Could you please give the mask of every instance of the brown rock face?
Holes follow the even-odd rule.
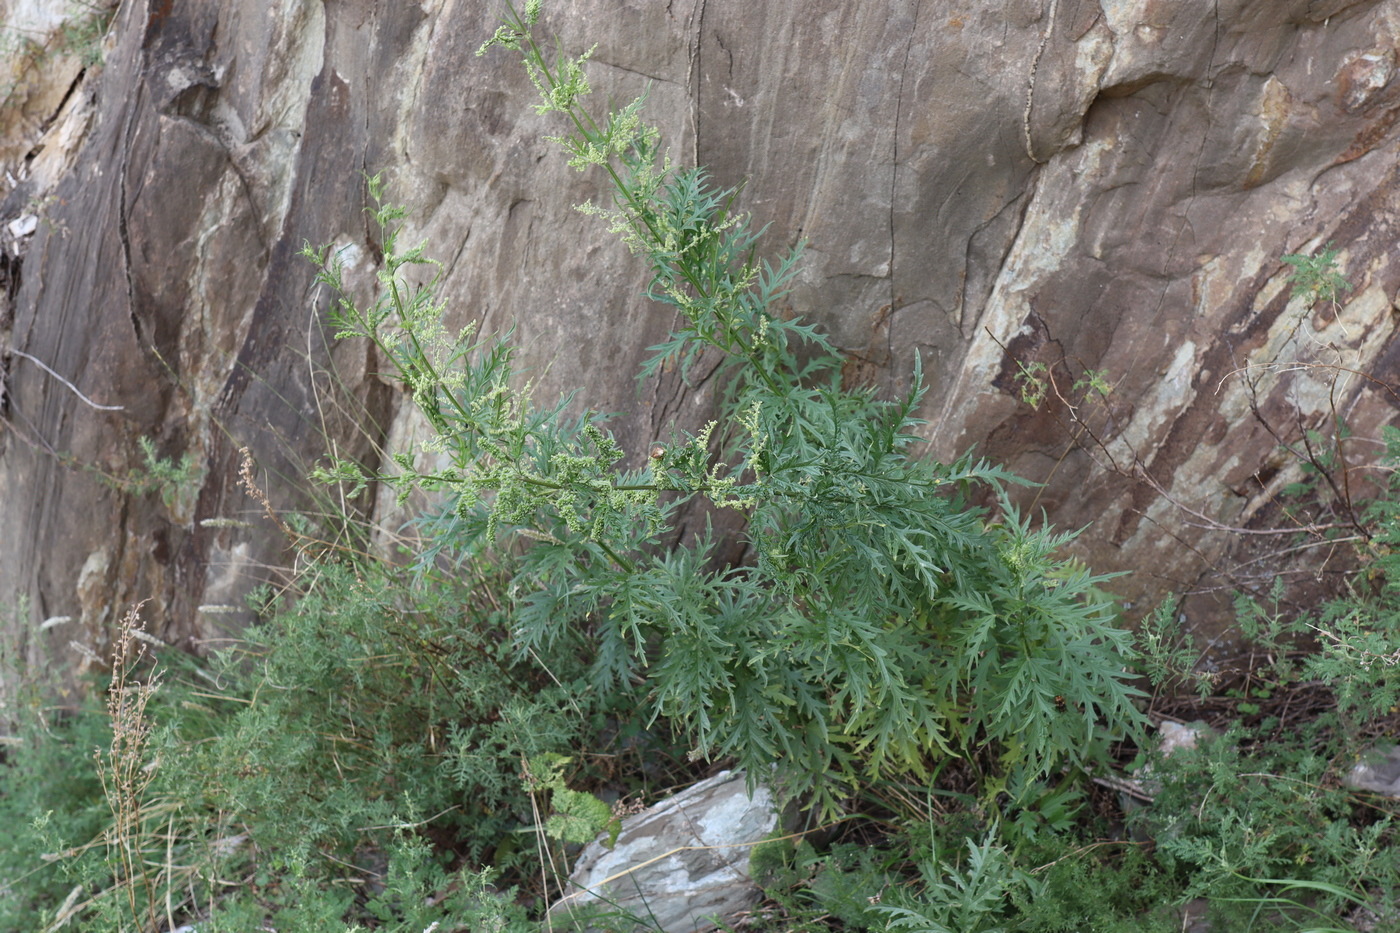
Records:
[[[576,48],[597,44],[591,76],[599,103],[645,93],[679,160],[707,164],[722,184],[746,181],[745,203],[776,239],[811,243],[793,311],[816,318],[853,354],[850,375],[898,392],[920,354],[932,388],[924,404],[930,450],[947,457],[972,447],[1046,486],[1022,497],[1062,526],[1087,528],[1076,546],[1096,569],[1132,571],[1116,586],[1141,612],[1166,590],[1197,592],[1203,619],[1215,586],[1266,581],[1286,567],[1281,538],[1255,534],[1288,522],[1277,493],[1297,472],[1282,446],[1350,427],[1339,474],[1359,484],[1400,404],[1394,230],[1400,214],[1400,0],[1011,0],[995,3],[755,3],[736,0],[555,0],[545,24]],[[0,598],[4,657],[80,661],[127,604],[148,596],[159,636],[199,642],[243,621],[239,596],[283,560],[281,539],[237,484],[239,447],[251,447],[275,505],[312,508],[304,474],[330,447],[360,457],[413,434],[409,409],[361,346],[331,344],[302,243],[336,242],[361,281],[371,283],[378,243],[366,222],[363,173],[382,171],[443,267],[453,321],[514,328],[545,393],[581,385],[592,408],[623,412],[618,435],[639,460],[662,425],[700,426],[707,395],[670,381],[635,388],[631,374],[670,321],[638,296],[643,271],[593,220],[570,209],[597,192],[541,139],[554,128],[530,108],[532,90],[507,55],[473,56],[496,22],[492,3],[347,0],[126,0],[92,8],[50,0],[10,0],[0,16],[34,40],[5,59],[9,92],[0,105],[0,279]],[[1353,289],[1314,308],[1291,296],[1282,254],[1312,254],[1330,241]],[[134,481],[143,439],[194,468],[180,494],[162,496]]]

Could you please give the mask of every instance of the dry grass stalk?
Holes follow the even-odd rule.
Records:
[[[159,880],[152,877],[143,853],[146,793],[154,777],[157,761],[146,761],[151,727],[145,708],[159,686],[159,673],[153,673],[143,680],[139,678],[137,668],[146,655],[144,624],[138,615],[145,601],[134,606],[120,621],[112,662],[112,680],[107,697],[107,708],[113,728],[110,748],[95,752],[96,768],[114,821],[104,834],[117,887],[125,892],[127,911],[139,930],[144,916],[152,929],[159,923],[156,889]]]

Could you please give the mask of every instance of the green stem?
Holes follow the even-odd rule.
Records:
[[[603,541],[596,541],[600,548],[620,567],[629,574],[635,572],[635,565],[630,561],[619,554],[607,543]]]
[[[633,233],[642,241],[655,244],[662,240],[662,234],[651,219],[652,214],[617,170],[610,155],[603,167],[610,179],[614,193],[622,198],[627,208],[624,213]],[[705,342],[727,354],[745,359],[771,392],[777,395],[783,395],[782,387],[762,361],[762,357],[739,339],[732,321],[721,321],[721,330],[728,339],[722,340],[697,328],[697,333]],[[508,5],[514,28],[523,33],[529,50],[528,54],[548,90],[559,87],[559,81],[548,65],[532,34],[515,11],[513,5]],[[597,145],[604,140],[604,133],[587,109],[574,100],[564,111],[584,142]],[[692,264],[678,261],[665,263],[679,273],[699,298],[707,302],[713,300],[713,290],[707,290],[698,271]]]

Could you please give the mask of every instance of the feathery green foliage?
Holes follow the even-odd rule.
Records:
[[[1334,305],[1341,294],[1351,288],[1350,282],[1337,269],[1336,261],[1339,251],[1329,242],[1326,247],[1314,256],[1291,254],[1282,257],[1281,261],[1292,268],[1288,281],[1291,288],[1290,297],[1303,297],[1310,306],[1320,302]]]
[[[512,13],[491,43],[519,51],[542,100],[537,110],[562,114],[569,131],[557,139],[575,167],[603,172],[612,193],[607,204],[590,206],[651,269],[647,295],[679,312],[681,324],[641,370],[643,379],[674,362],[684,373],[702,351],[725,359],[724,422],[678,428],[641,470],[620,470],[625,455],[598,417],[566,418],[564,402],[541,408],[523,391],[504,338],[446,334],[434,282],[408,285],[407,268],[430,263],[420,248],[399,248],[396,208],[383,206],[379,181],[370,183],[386,250],[379,303],[362,309],[344,292],[334,257],[311,250],[333,292],[340,336],[372,340],[391,363],[438,435],[430,444],[450,465],[424,472],[405,454],[386,483],[444,493],[461,523],[433,546],[460,553],[502,549],[505,537],[530,541],[512,582],[514,630],[521,648],[548,646],[565,633],[587,632],[594,641],[594,687],[606,691],[644,677],[652,708],[686,727],[698,755],[733,758],[754,777],[776,765],[789,792],[814,795],[828,813],[863,780],[891,773],[923,774],[939,755],[990,761],[987,790],[1018,787],[1059,767],[1085,765],[1101,722],[1128,728],[1140,721],[1126,671],[1132,646],[1095,587],[1105,579],[1053,555],[1072,536],[1035,529],[1002,500],[1000,521],[970,505],[969,495],[1015,479],[969,456],[948,465],[911,454],[924,383],[917,367],[909,395],[891,402],[840,383],[841,357],[812,324],[784,317],[775,308],[798,271],[800,247],[767,262],[732,189],[716,189],[701,169],[676,169],[660,150],[658,131],[640,121],[641,99],[598,120],[584,106],[586,56],[548,61],[531,33],[538,6]],[[696,497],[744,513],[753,565],[717,567],[712,538],[670,548],[668,534],[680,509]],[[357,466],[339,462],[326,476],[363,482]]]
[[[1341,710],[1354,730],[1358,722],[1385,715],[1400,703],[1400,650],[1395,637],[1400,628],[1400,429],[1388,425],[1382,430],[1387,452],[1379,465],[1386,477],[1386,495],[1379,496],[1363,513],[1370,535],[1362,551],[1363,572],[1347,596],[1327,603],[1313,628],[1322,641],[1322,650],[1310,658],[1306,674],[1333,683]]]

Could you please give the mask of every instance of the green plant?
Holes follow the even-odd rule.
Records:
[[[473,929],[525,929],[525,908],[488,883],[496,877],[534,885],[537,869],[533,848],[516,843],[529,823],[531,797],[520,781],[521,761],[585,747],[617,762],[656,748],[641,739],[618,749],[620,712],[589,691],[571,651],[543,667],[509,658],[491,601],[502,581],[481,574],[420,578],[385,562],[343,550],[313,554],[309,547],[293,588],[258,600],[265,621],[203,662],[161,648],[164,672],[158,676],[140,649],[157,645],[128,616],[114,665],[107,717],[90,711],[47,722],[26,712],[0,775],[0,819],[16,830],[0,850],[0,928],[40,930],[62,919],[100,930],[155,930],[198,917],[201,929],[246,933],[272,924],[298,930],[340,933],[354,922],[418,933],[432,922],[473,922]],[[580,781],[597,780],[587,767],[577,769]]]
[[[840,357],[814,327],[772,310],[796,272],[800,248],[763,262],[733,189],[715,190],[702,169],[678,170],[660,152],[657,131],[640,122],[641,99],[597,120],[583,106],[585,56],[548,62],[530,32],[540,6],[511,11],[491,43],[519,51],[541,98],[538,111],[562,113],[571,131],[558,139],[574,167],[599,169],[611,185],[610,203],[591,206],[650,268],[649,295],[679,312],[681,324],[641,370],[644,378],[673,363],[684,373],[704,349],[725,359],[724,422],[678,429],[639,470],[617,470],[625,455],[596,416],[566,417],[566,402],[536,409],[511,364],[512,349],[502,339],[447,334],[432,283],[409,285],[405,267],[430,263],[421,247],[399,248],[396,207],[374,209],[385,247],[379,302],[362,309],[344,292],[333,256],[307,248],[334,294],[339,336],[373,340],[437,432],[430,446],[451,461],[443,470],[421,471],[408,453],[395,458],[400,471],[376,479],[449,497],[434,554],[500,552],[499,534],[530,541],[509,589],[515,596],[511,627],[522,650],[548,647],[569,632],[592,639],[594,688],[613,691],[643,679],[653,710],[685,725],[699,755],[736,758],[753,779],[775,766],[791,794],[812,794],[828,813],[862,780],[893,772],[923,773],[939,753],[986,761],[989,794],[1004,788],[1013,769],[1042,774],[1086,761],[1101,721],[1128,728],[1139,721],[1124,669],[1131,638],[1114,624],[1114,607],[1093,594],[1102,578],[1052,555],[1073,536],[1034,529],[1003,501],[1000,520],[990,520],[967,502],[976,485],[994,490],[1010,476],[970,457],[946,465],[909,456],[923,381],[916,367],[911,394],[891,403],[840,385]],[[690,546],[667,546],[676,515],[696,497],[745,515],[752,566],[717,566],[709,534]],[[366,481],[359,465],[341,461],[324,475],[354,484]]]
[[[1375,466],[1384,478],[1382,494],[1369,504],[1356,504],[1359,534],[1352,536],[1361,566],[1349,576],[1344,594],[1311,611],[1286,604],[1281,580],[1261,595],[1236,597],[1237,629],[1258,662],[1242,669],[1216,671],[1209,682],[1243,719],[1218,738],[1152,761],[1153,781],[1160,784],[1151,805],[1133,814],[1140,828],[1153,835],[1163,867],[1184,879],[1181,897],[1207,897],[1218,924],[1233,929],[1347,930],[1349,914],[1363,906],[1388,904],[1400,886],[1400,860],[1394,856],[1395,813],[1388,801],[1347,790],[1341,780],[1378,734],[1391,734],[1400,691],[1395,671],[1400,610],[1396,550],[1400,511],[1400,430],[1383,430],[1387,451]],[[1191,676],[1192,650],[1175,639],[1175,609],[1167,603],[1144,628],[1146,670],[1158,685]],[[1309,708],[1301,718],[1288,712],[1300,702]]]
[[[887,848],[839,843],[822,853],[805,838],[785,835],[763,843],[752,850],[749,864],[751,876],[762,886],[770,899],[781,908],[782,917],[773,930],[829,930],[826,918],[835,917],[844,929],[857,930],[875,929],[883,925],[873,907],[880,902],[890,885],[903,882],[897,864],[908,860],[904,853],[896,856]]]
[[[384,890],[370,898],[366,906],[373,929],[398,933],[424,933],[441,929],[469,930],[484,933],[538,933],[541,926],[528,920],[525,911],[511,900],[509,892],[496,891],[489,872],[445,871],[440,859],[422,837],[406,831],[400,833],[390,846]],[[331,923],[327,930],[339,933],[345,926]]]
[[[1039,883],[1034,886],[1020,886],[1010,893],[1016,908],[1014,929],[1025,933],[1178,933],[1184,925],[1171,907],[1181,893],[1178,883],[1159,866],[1144,846],[1122,841],[1107,841],[1079,835],[1078,830],[1048,839],[1037,851],[1024,853],[1018,860]]]
[[[1357,726],[1354,719],[1368,720],[1390,714],[1400,702],[1400,646],[1395,635],[1400,629],[1400,429],[1388,425],[1382,430],[1386,451],[1379,465],[1386,479],[1384,492],[1363,511],[1370,536],[1361,552],[1362,569],[1345,596],[1328,602],[1311,628],[1322,640],[1321,650],[1309,659],[1307,673],[1334,686],[1341,711]]]
[[[920,862],[919,869],[924,888],[916,897],[902,896],[903,903],[882,903],[872,909],[888,918],[888,930],[914,933],[1007,933],[1014,928],[1007,923],[1012,897],[1024,889],[1035,899],[1043,885],[1037,879],[1016,867],[1008,852],[989,837],[980,842],[967,839],[968,858],[965,867],[939,860],[935,854]]]
[[[6,710],[14,719],[13,741],[6,745],[0,775],[0,824],[7,828],[5,844],[0,847],[0,929],[39,930],[78,914],[90,893],[110,886],[101,831],[111,818],[93,763],[92,751],[111,742],[111,729],[100,699],[88,700],[64,710],[47,709],[40,693],[26,688],[20,695],[20,707]]]
[[[1340,295],[1352,287],[1337,267],[1338,250],[1330,243],[1314,256],[1287,254],[1280,259],[1293,270],[1288,277],[1292,297],[1302,297],[1310,307],[1320,302],[1335,306]]]
[[[534,850],[513,844],[532,803],[518,776],[524,759],[543,760],[582,745],[608,707],[581,683],[567,656],[555,657],[548,672],[532,661],[515,661],[504,649],[490,593],[500,583],[488,577],[432,578],[415,584],[408,573],[379,561],[342,556],[308,565],[293,590],[268,607],[270,618],[233,647],[220,652],[208,675],[221,689],[199,688],[192,696],[215,713],[212,720],[187,712],[162,734],[172,766],[167,773],[175,794],[219,815],[226,835],[244,834],[250,845],[227,853],[219,872],[237,871],[242,864],[294,867],[320,890],[349,883],[357,851],[390,851],[399,835],[414,829],[446,842],[468,865],[493,866],[517,879],[534,875]],[[607,748],[602,739],[591,739],[589,748]]]
[[[1086,369],[1080,377],[1076,379],[1072,385],[1072,389],[1075,393],[1086,392],[1092,392],[1102,397],[1110,395],[1113,390],[1113,385],[1109,380],[1108,370],[1090,370]]]
[[[1156,840],[1158,857],[1167,869],[1186,875],[1182,898],[1207,897],[1218,923],[1232,929],[1314,929],[1319,916],[1341,925],[1341,912],[1381,891],[1395,890],[1400,864],[1386,840],[1393,839],[1392,818],[1358,806],[1361,801],[1328,777],[1332,762],[1326,749],[1336,747],[1325,718],[1296,731],[1297,735],[1264,740],[1242,725],[1194,749],[1180,749],[1153,762],[1152,775],[1159,788],[1152,806],[1137,812],[1136,819]],[[1281,900],[1281,890],[1310,893],[1308,900]]]
[[[1025,363],[1017,362],[1018,371],[1014,377],[1020,400],[1033,409],[1038,409],[1045,399],[1049,385],[1049,375],[1046,365],[1038,360]]]
[[[170,510],[183,514],[189,512],[203,479],[203,471],[190,452],[183,453],[178,460],[159,456],[154,441],[142,436],[138,441],[143,461],[143,467],[131,471],[121,486],[134,496],[158,491],[164,505]]]
[[[568,843],[583,844],[602,834],[607,834],[606,847],[614,845],[622,824],[607,804],[594,795],[574,790],[568,787],[563,775],[564,769],[573,759],[556,753],[547,753],[529,761],[525,773],[526,787],[533,796],[547,791],[550,796],[550,813],[541,828],[546,835],[555,840]]]
[[[1140,623],[1138,637],[1141,664],[1143,672],[1157,689],[1172,689],[1182,686],[1193,686],[1203,698],[1211,691],[1215,678],[1208,673],[1197,670],[1204,652],[1197,647],[1194,637],[1183,629],[1179,612],[1179,601],[1173,596],[1168,596]]]
[[[160,643],[145,632],[137,607],[132,608],[115,626],[109,678],[87,685],[88,698],[55,714],[42,708],[39,698],[62,692],[53,686],[25,687],[28,700],[18,716],[18,739],[0,771],[0,821],[12,830],[0,862],[0,928],[56,930],[74,922],[105,931],[151,930],[183,911],[196,884],[192,865],[172,859],[190,822],[183,802],[159,792],[160,759],[153,747],[153,713],[160,705],[159,675],[151,664],[148,647]]]
[[[1113,390],[1107,371],[1084,369],[1081,374],[1072,381],[1069,393],[1064,393],[1057,384],[1055,374],[1050,366],[1038,360],[1027,362],[1013,360],[1017,368],[1013,380],[1019,400],[1033,409],[1039,409],[1050,393],[1072,411],[1076,421],[1083,421],[1078,412],[1079,406],[1091,392],[1104,400]]]

